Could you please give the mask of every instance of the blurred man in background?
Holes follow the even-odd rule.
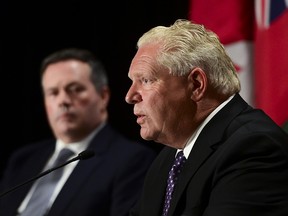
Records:
[[[111,127],[108,122],[108,113],[107,108],[110,96],[107,75],[101,62],[89,51],[74,48],[57,51],[43,60],[41,68],[41,77],[46,111],[49,122],[55,138],[24,147],[15,152],[10,159],[1,182],[1,191],[7,190],[52,167],[58,156],[68,152],[65,161],[74,157],[86,149],[92,150],[96,155],[90,159],[71,163],[62,168],[63,172],[57,181],[55,176],[58,170],[51,173],[34,182],[34,184],[28,184],[0,198],[0,215],[11,216],[40,216],[44,215],[53,216],[90,216],[94,215],[111,216],[127,216],[129,210],[135,203],[139,195],[145,173],[155,156],[155,151],[135,142],[129,140]],[[53,188],[50,179],[54,181]],[[49,180],[49,184],[44,182]]]

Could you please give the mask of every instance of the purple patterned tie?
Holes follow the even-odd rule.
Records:
[[[179,174],[186,160],[185,155],[184,157],[183,151],[179,151],[176,157],[168,176],[166,192],[165,200],[164,205],[162,216],[166,216],[168,213],[172,197],[172,194],[176,184],[178,177]]]

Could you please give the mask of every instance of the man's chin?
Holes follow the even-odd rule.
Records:
[[[76,125],[68,124],[70,125],[66,124],[64,125],[60,125],[62,126],[58,127],[58,131],[62,133],[63,134],[76,133],[74,132],[78,130],[77,129]]]
[[[148,130],[147,132],[147,128],[141,128],[140,131],[140,135],[142,139],[149,141],[154,140],[154,138],[151,134],[151,132],[150,134]]]

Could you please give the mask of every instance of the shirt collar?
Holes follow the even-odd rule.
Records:
[[[184,155],[187,159],[189,155],[195,142],[202,130],[209,121],[225,106],[235,95],[235,94],[231,96],[226,100],[222,103],[207,116],[205,120],[201,123],[192,135],[187,142],[183,150]],[[179,148],[176,153],[177,154],[180,150]]]
[[[90,133],[87,137],[80,141],[79,142],[69,143],[68,144],[63,142],[62,140],[58,139],[57,138],[55,152],[56,156],[63,148],[68,148],[74,152],[78,154],[79,153],[85,150],[88,146],[90,142],[97,133],[104,127],[106,123],[104,122]]]

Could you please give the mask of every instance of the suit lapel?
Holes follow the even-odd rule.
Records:
[[[224,133],[226,129],[232,120],[241,112],[245,109],[251,109],[246,103],[237,93],[234,98],[221,110],[213,117],[203,129],[196,141],[191,151],[188,159],[184,165],[183,169],[179,177],[177,185],[175,189],[173,197],[170,208],[169,215],[173,215],[176,207],[181,197],[184,192],[187,185],[200,167],[221,144],[221,140],[223,139]],[[209,134],[209,136],[206,135]]]
[[[26,161],[21,164],[21,166],[25,168],[19,173],[11,179],[11,185],[15,186],[21,184],[28,181],[28,179],[31,179],[37,176],[43,169],[46,163],[48,158],[50,157],[54,150],[54,147],[53,142],[55,141],[51,141],[44,143],[40,143],[36,146],[33,146],[33,151],[34,151],[38,152],[32,156],[25,157]],[[37,179],[34,180],[29,183],[22,186],[8,196],[6,200],[10,199],[12,200],[8,202],[11,208],[9,209],[17,209],[23,200],[33,184]]]
[[[95,152],[95,156],[86,161],[79,161],[79,162],[67,180],[51,208],[49,215],[62,215],[65,210],[69,205],[74,196],[77,196],[78,190],[81,190],[87,179],[91,174],[91,173],[96,171],[95,167],[100,166],[102,159],[107,151],[110,145],[111,141],[115,136],[113,136],[113,131],[107,124],[92,140],[88,148],[93,150]],[[60,202],[56,200],[62,200]]]
[[[151,166],[146,176],[146,179],[142,196],[142,200],[140,208],[141,215],[158,216],[162,214],[163,203],[166,189],[168,173],[172,165],[174,160],[174,156],[177,150],[169,147],[164,147],[155,160]]]

